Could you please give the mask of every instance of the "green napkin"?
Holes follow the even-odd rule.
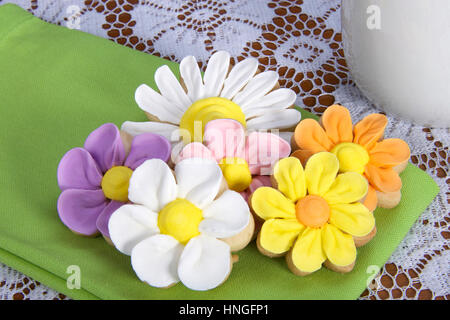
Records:
[[[393,210],[377,209],[376,214],[378,234],[369,244],[359,249],[355,268],[351,273],[343,275],[329,271],[325,268],[307,277],[298,277],[289,272],[283,259],[271,259],[261,255],[253,243],[241,252],[229,278],[222,286],[207,292],[189,291],[181,283],[169,289],[157,289],[140,282],[132,270],[129,257],[121,254],[100,238],[86,238],[74,235],[59,220],[56,209],[56,201],[60,192],[56,179],[56,167],[64,153],[71,148],[82,145],[89,132],[106,122],[121,124],[124,120],[146,121],[144,113],[138,108],[134,100],[135,89],[143,82],[154,87],[153,74],[160,65],[167,64],[177,72],[177,65],[88,34],[45,23],[15,5],[0,5],[0,254],[0,261],[73,298],[80,299],[347,299],[357,299],[378,268],[382,267],[418,217],[438,193],[438,187],[427,174],[410,164],[401,176],[404,182],[402,203]],[[69,289],[66,282],[73,272],[70,266],[78,266],[80,271],[81,289]],[[313,116],[302,110],[304,118]]]

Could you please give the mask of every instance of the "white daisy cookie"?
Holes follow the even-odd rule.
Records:
[[[215,161],[197,158],[189,158],[178,163],[173,172],[164,161],[157,159],[147,160],[134,171],[129,182],[129,198],[132,203],[124,205],[112,214],[109,223],[110,238],[115,247],[123,253],[131,256],[131,264],[139,279],[155,287],[169,287],[180,281],[187,287],[193,290],[210,290],[222,284],[229,276],[233,263],[231,239],[239,237],[245,244],[239,248],[245,247],[250,241],[254,230],[254,222],[246,202],[239,193],[229,190],[223,191],[223,178],[220,168]]]
[[[180,63],[180,79],[179,81],[166,64],[156,70],[154,77],[159,93],[145,84],[140,85],[135,92],[135,98],[138,105],[148,116],[151,122],[135,122],[127,121],[122,125],[122,129],[133,136],[141,133],[148,132],[158,133],[173,142],[177,140],[183,139],[185,143],[195,141],[202,141],[203,129],[208,121],[216,119],[233,119],[238,121],[249,130],[289,129],[294,127],[300,120],[301,114],[293,108],[296,97],[295,91],[285,88],[279,88],[278,79],[278,73],[272,71],[258,72],[258,60],[253,58],[247,58],[230,67],[230,54],[224,51],[219,51],[211,56],[203,77],[194,56],[187,56]]]

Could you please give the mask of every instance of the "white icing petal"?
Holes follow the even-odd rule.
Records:
[[[231,270],[231,260],[230,247],[224,242],[205,235],[200,235],[190,240],[185,247],[179,260],[178,271],[178,275],[182,283],[187,287],[193,290],[197,290],[202,291],[212,289],[218,286],[225,281]]]
[[[247,105],[260,98],[272,90],[276,84],[278,80],[278,73],[273,71],[268,71],[256,75],[255,77],[250,80],[243,90],[237,93],[233,100],[237,104],[243,108]]]
[[[134,136],[145,133],[153,133],[158,134],[164,137],[170,141],[174,141],[173,136],[179,136],[175,134],[179,127],[174,125],[158,122],[138,122],[126,121],[122,124],[121,129],[129,134],[134,137]]]
[[[193,101],[195,101],[204,97],[204,87],[201,75],[201,73],[196,60],[194,56],[187,56],[181,61],[180,66],[180,74],[184,82],[187,89],[187,93],[189,98]]]
[[[205,87],[204,97],[210,97],[219,96],[220,93],[223,87],[223,84],[228,72],[230,61],[230,56],[228,52],[223,51],[219,51],[212,55],[208,62],[206,70],[203,78]]]
[[[222,173],[216,161],[208,159],[196,158],[189,158],[179,162],[175,167],[175,171],[178,188],[178,197],[183,198],[188,200],[201,209],[204,208],[212,202],[218,193],[222,182]]]
[[[224,83],[224,87],[220,95],[220,96],[228,99],[232,99],[248,82],[254,75],[258,67],[258,63],[256,59],[252,58],[247,58],[236,64],[230,72]]]
[[[251,102],[250,104],[246,103],[241,106],[245,113],[248,118],[256,116],[262,115],[267,112],[273,112],[280,111],[289,107],[293,105],[296,99],[296,95],[294,91],[284,88],[279,89],[275,90],[264,96]]]
[[[159,120],[163,121],[167,121],[175,124],[179,123],[182,116],[182,112],[178,109],[174,108],[174,104],[170,102],[167,98],[163,96],[148,86],[142,83],[136,90],[135,94],[135,98],[136,102],[140,108],[144,111],[156,116]]]
[[[216,200],[203,210],[203,219],[199,226],[199,231],[204,234],[217,238],[226,238],[231,237],[239,233],[248,225],[250,217],[249,207],[244,199],[239,193],[229,190],[227,190]]]
[[[163,65],[156,70],[155,75],[155,81],[162,95],[166,98],[171,101],[172,105],[176,107],[179,111],[183,113],[192,103],[188,96],[171,70],[167,65]]]
[[[300,121],[301,117],[301,113],[294,109],[287,109],[277,112],[267,113],[259,117],[257,117],[247,121],[247,129],[252,130],[277,129],[275,128],[282,129],[289,128],[295,126]]]
[[[135,203],[144,205],[154,212],[158,212],[168,203],[176,199],[177,189],[175,179],[172,172],[166,163],[159,159],[150,159],[141,164],[133,173],[130,179],[129,184],[128,196],[129,200]]]
[[[292,137],[294,133],[295,132],[279,132],[278,135],[284,140],[288,143],[290,144],[291,142]]]
[[[134,270],[139,279],[154,287],[167,287],[179,281],[177,273],[178,263],[183,247],[177,240],[170,236],[159,234],[144,240],[136,245],[132,251],[131,256],[131,263]]]
[[[172,162],[176,164],[177,163],[176,161],[178,157],[179,154],[182,150],[185,145],[186,144],[182,141],[178,141],[180,142],[172,143],[171,158]]]
[[[144,239],[159,233],[159,229],[157,225],[157,214],[144,206],[128,204],[120,207],[111,215],[108,225],[111,240],[116,248],[121,252],[125,254],[130,255],[134,246]]]

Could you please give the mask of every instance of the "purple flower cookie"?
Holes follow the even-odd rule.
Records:
[[[128,190],[129,180],[134,169],[147,160],[156,158],[167,162],[171,152],[171,146],[167,139],[159,135],[151,133],[142,134],[133,138],[129,152],[127,152],[119,130],[113,123],[107,123],[94,130],[85,141],[84,148],[73,148],[64,155],[59,164],[57,174],[58,183],[62,192],[58,199],[57,208],[60,219],[71,230],[76,233],[87,236],[92,236],[101,233],[104,237],[109,239],[108,222],[112,213],[128,201]]]

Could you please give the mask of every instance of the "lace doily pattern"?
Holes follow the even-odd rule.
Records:
[[[53,290],[38,282],[5,265],[0,263],[0,300],[26,300],[35,299],[58,300],[64,300],[68,299],[66,296]]]
[[[340,0],[300,0],[294,1],[272,0],[223,1],[217,0],[166,0],[162,1],[134,0],[62,0],[22,0],[10,1],[0,0],[0,4],[9,2],[16,3],[36,16],[51,23],[77,29],[103,37],[137,50],[179,62],[186,55],[194,54],[202,67],[214,51],[225,49],[231,53],[235,62],[251,56],[258,59],[263,69],[278,71],[281,86],[293,89],[299,95],[296,104],[319,115],[331,104],[339,103],[348,107],[354,119],[360,119],[367,114],[378,111],[360,92],[352,81],[344,56],[340,26]],[[449,251],[450,221],[449,130],[419,127],[389,116],[390,123],[385,136],[401,137],[408,142],[412,150],[411,162],[432,176],[440,187],[441,192],[414,225],[400,245],[364,292],[360,299],[450,299],[450,255]],[[0,299],[67,299],[67,297],[0,263]]]

